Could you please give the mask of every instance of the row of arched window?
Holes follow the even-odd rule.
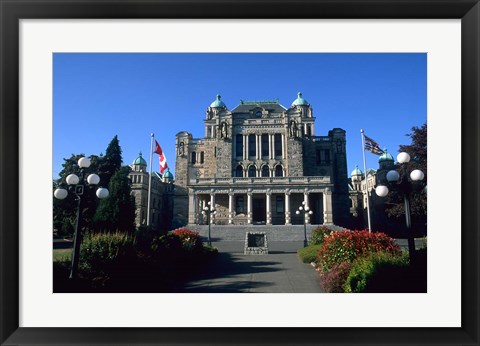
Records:
[[[255,164],[251,164],[246,171],[243,166],[239,165],[236,167],[235,174],[236,177],[270,177],[270,167],[266,164],[262,166],[260,170],[258,170]],[[273,176],[278,177],[284,177],[283,165],[279,164],[275,166],[273,172]]]
[[[191,154],[191,164],[196,164],[197,162],[201,164],[205,163],[204,162],[204,152],[196,153],[194,150]]]

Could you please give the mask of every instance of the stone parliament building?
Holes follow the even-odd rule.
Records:
[[[212,216],[211,223],[217,225],[276,225],[323,224],[348,225],[350,218],[349,180],[347,174],[346,149],[346,132],[338,127],[330,130],[326,136],[315,136],[315,119],[311,105],[299,94],[288,109],[280,104],[278,100],[244,101],[230,111],[218,95],[207,109],[204,122],[205,138],[195,138],[187,131],[179,132],[176,136],[176,174],[173,192],[172,228],[188,225],[203,225],[208,222],[201,210],[210,203],[218,211]],[[296,215],[296,211],[303,203],[313,211],[312,216]]]

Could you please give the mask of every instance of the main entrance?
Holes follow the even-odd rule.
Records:
[[[263,225],[266,221],[266,199],[264,198],[253,198],[252,201],[252,219],[253,223],[263,223]]]

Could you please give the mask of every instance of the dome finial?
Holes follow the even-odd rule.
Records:
[[[293,101],[292,106],[308,106],[308,102],[304,99],[301,92],[298,92],[297,94],[297,98]]]
[[[210,107],[215,108],[226,108],[225,102],[221,101],[221,95],[217,93],[215,101],[213,101],[210,105]]]

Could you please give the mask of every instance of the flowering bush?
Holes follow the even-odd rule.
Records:
[[[321,245],[324,243],[325,239],[332,231],[327,228],[327,227],[322,225],[318,227],[313,230],[309,239],[309,245]]]
[[[382,233],[371,233],[365,230],[363,231],[336,231],[327,236],[316,258],[316,263],[320,270],[324,272],[331,270],[333,266],[345,262],[351,262],[360,257],[364,257],[374,252],[385,252],[397,255],[401,253],[400,247],[393,241],[395,240]]]
[[[189,250],[200,249],[202,248],[202,242],[198,232],[189,230],[190,229],[182,228],[171,232],[172,234],[180,239],[182,244],[184,248]]]
[[[337,264],[332,267],[330,271],[321,273],[320,278],[320,284],[323,290],[328,293],[343,293],[344,291],[343,286],[349,274],[353,264],[348,262],[342,262],[344,263]]]

